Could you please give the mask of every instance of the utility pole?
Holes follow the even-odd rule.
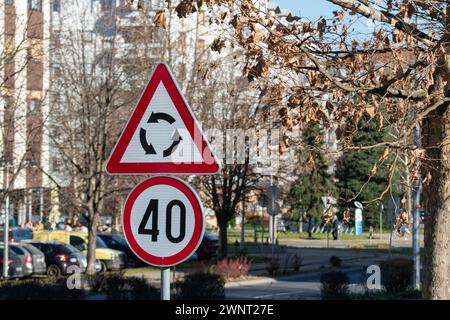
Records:
[[[414,184],[414,192],[413,225],[413,229],[412,244],[413,250],[414,272],[414,287],[416,290],[420,290],[420,238],[419,233],[420,225],[419,221],[420,217],[420,200],[422,188],[421,175],[420,169],[421,163],[419,156],[416,153],[416,180]],[[418,151],[421,146],[421,135],[419,126],[414,127],[414,141]]]

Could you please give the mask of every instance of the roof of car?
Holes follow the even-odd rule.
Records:
[[[48,241],[35,240],[32,240],[24,242],[30,244],[40,243],[54,245],[65,245],[65,243],[64,242],[52,240]]]

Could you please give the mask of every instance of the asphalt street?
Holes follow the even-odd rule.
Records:
[[[316,272],[283,277],[275,279],[252,280],[226,284],[226,299],[235,300],[273,299],[320,299],[320,272]],[[364,284],[366,279],[365,268],[351,268],[343,269],[347,274],[354,289],[359,285]]]

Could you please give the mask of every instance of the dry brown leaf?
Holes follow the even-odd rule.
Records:
[[[155,15],[154,20],[153,20],[156,26],[159,27],[166,29],[166,25],[167,21],[166,17],[165,12],[164,10],[158,10]]]
[[[432,179],[432,175],[431,172],[428,172],[426,176],[423,180],[422,183],[424,187],[425,185],[425,187],[429,185]]]

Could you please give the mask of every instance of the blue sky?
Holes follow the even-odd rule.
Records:
[[[270,3],[279,5],[281,9],[289,9],[293,14],[309,20],[315,22],[322,16],[328,19],[333,18],[333,11],[343,10],[342,8],[333,4],[326,0],[270,0]],[[362,39],[368,37],[370,37],[376,25],[369,20],[357,15],[355,16],[350,16],[346,14],[345,20],[349,27],[350,38]]]
[[[328,18],[332,17],[332,12],[340,7],[338,7],[325,0],[270,0],[272,3],[277,4],[283,9],[287,9],[291,10],[294,15],[299,15],[305,18],[307,18],[313,21],[317,20],[321,15]]]

